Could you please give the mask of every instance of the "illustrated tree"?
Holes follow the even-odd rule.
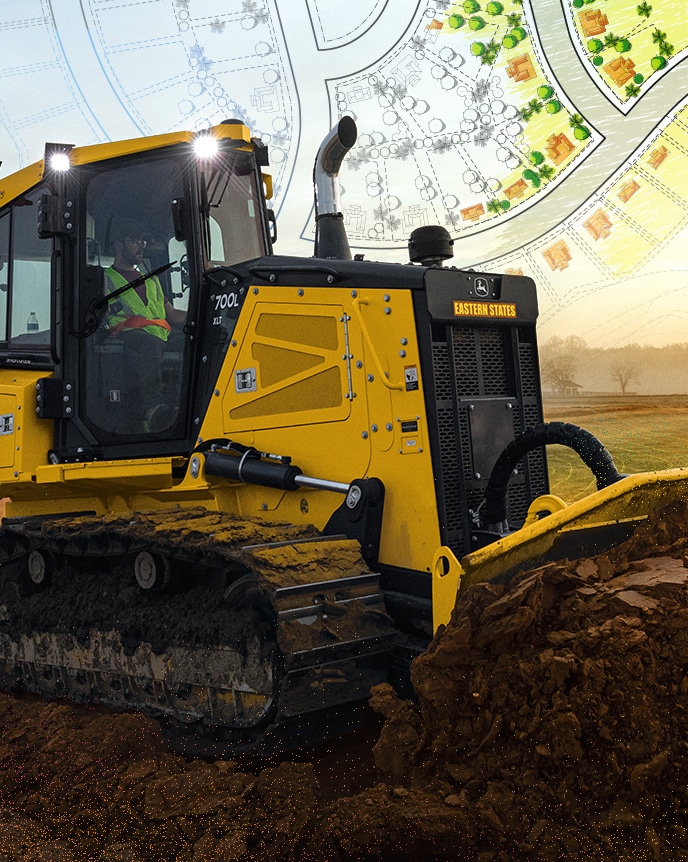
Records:
[[[572,127],[574,136],[577,140],[583,141],[590,137],[591,133],[589,128],[584,125],[584,118],[577,114],[573,114],[569,119],[569,125]]]
[[[545,100],[550,99],[553,94],[553,89],[548,85],[542,85],[537,88],[537,95],[540,99]]]
[[[642,17],[647,18],[650,16],[653,7],[646,2],[643,2],[637,6],[637,14]]]
[[[610,378],[620,386],[622,396],[626,396],[628,387],[632,381],[638,381],[640,374],[640,368],[638,364],[632,360],[629,356],[622,353],[613,360],[610,367]]]
[[[654,56],[651,61],[651,66],[653,70],[658,71],[666,67],[667,65],[667,61],[665,57],[661,56]]]
[[[484,28],[486,24],[483,18],[479,16],[474,16],[469,19],[469,28],[474,31],[477,31]]]
[[[538,171],[538,175],[543,181],[548,181],[554,176],[555,172],[554,168],[547,164],[543,164]]]
[[[541,184],[541,180],[538,174],[534,170],[530,169],[526,169],[522,174],[523,179],[531,183],[535,189],[539,188]]]
[[[528,104],[531,110],[535,113],[540,113],[542,107],[542,103],[537,99],[531,99]]]
[[[516,13],[513,13],[508,15],[506,19],[507,23],[510,27],[518,27],[521,22],[521,16]]]
[[[488,202],[487,207],[488,212],[496,214],[501,214],[503,210],[500,203],[498,199],[493,199]]]
[[[585,340],[578,336],[570,336],[564,339],[557,336],[553,336],[545,342],[540,351],[540,364],[542,380],[551,387],[553,391],[559,394],[564,394],[573,381],[587,346]]]
[[[480,11],[481,7],[477,0],[466,0],[463,4],[463,9],[466,14],[472,15],[479,11]]]
[[[621,38],[616,41],[614,45],[615,50],[620,53],[625,53],[631,50],[632,45],[630,41],[626,38]]]
[[[640,88],[636,84],[632,83],[625,86],[625,93],[628,98],[632,98],[637,97],[640,93]]]
[[[465,22],[465,18],[459,14],[451,14],[448,20],[449,26],[453,29],[459,29],[463,26]]]
[[[604,35],[604,41],[605,47],[613,48],[618,40],[617,36],[611,32]]]
[[[482,57],[485,53],[487,49],[484,43],[478,41],[471,43],[470,48],[471,53],[475,56]]]
[[[657,28],[655,28],[652,33],[652,40],[654,44],[658,44],[663,43],[666,39],[666,33],[661,31]]]
[[[587,43],[587,47],[588,51],[592,54],[596,54],[602,51],[604,47],[604,43],[599,39],[590,39]]]
[[[489,2],[486,7],[486,12],[492,16],[500,15],[503,13],[504,7],[501,3],[496,0],[493,0],[493,2]]]
[[[541,165],[545,159],[544,155],[538,151],[532,151],[529,156],[529,160],[532,165],[537,166]]]
[[[499,54],[500,47],[498,43],[493,40],[491,40],[486,46],[485,54],[481,58],[481,62],[484,64],[490,65],[495,63]]]
[[[550,100],[545,107],[546,111],[551,114],[555,114],[559,112],[562,108],[561,103],[557,100]]]
[[[674,46],[666,42],[662,42],[659,47],[659,52],[661,56],[669,58],[673,55],[674,51]]]

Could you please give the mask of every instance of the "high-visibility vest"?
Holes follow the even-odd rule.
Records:
[[[165,318],[165,299],[163,291],[157,276],[146,279],[145,284],[147,303],[144,303],[134,288],[130,289],[114,299],[109,305],[108,318],[108,325],[113,332],[141,329],[163,341],[167,341],[170,327]],[[106,269],[106,273],[113,285],[115,290],[125,286],[129,280],[111,266]],[[145,324],[144,320],[150,320],[151,324]]]

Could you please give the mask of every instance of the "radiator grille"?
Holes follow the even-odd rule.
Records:
[[[501,452],[502,444],[495,444],[495,452],[489,451],[490,441],[472,441],[471,436],[473,418],[470,411],[480,408],[486,411],[485,402],[495,402],[508,408],[509,440],[542,421],[536,355],[530,332],[512,328],[472,328],[448,326],[433,328],[432,353],[441,482],[437,483],[443,541],[460,557],[472,550],[471,531],[478,526],[489,475],[484,475],[475,469],[475,447],[480,444],[483,460],[486,445],[492,465]],[[515,529],[524,523],[530,500],[547,491],[546,462],[543,451],[538,450],[529,454],[519,465],[509,487],[507,505],[510,526]]]

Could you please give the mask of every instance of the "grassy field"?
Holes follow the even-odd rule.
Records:
[[[580,426],[597,436],[613,457],[620,473],[633,473],[688,465],[688,396],[576,396],[569,398],[554,398],[550,396],[545,399],[545,421],[566,421]],[[551,492],[571,502],[596,489],[594,478],[575,453],[563,446],[548,447],[548,461]]]

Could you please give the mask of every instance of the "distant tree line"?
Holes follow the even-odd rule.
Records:
[[[588,346],[584,338],[577,336],[562,338],[553,336],[540,345],[540,366],[543,389],[559,395],[569,394],[580,387],[580,392],[616,392],[623,397],[636,392],[644,394],[688,394],[688,343],[676,343],[661,347],[633,344],[615,348],[593,348]]]

